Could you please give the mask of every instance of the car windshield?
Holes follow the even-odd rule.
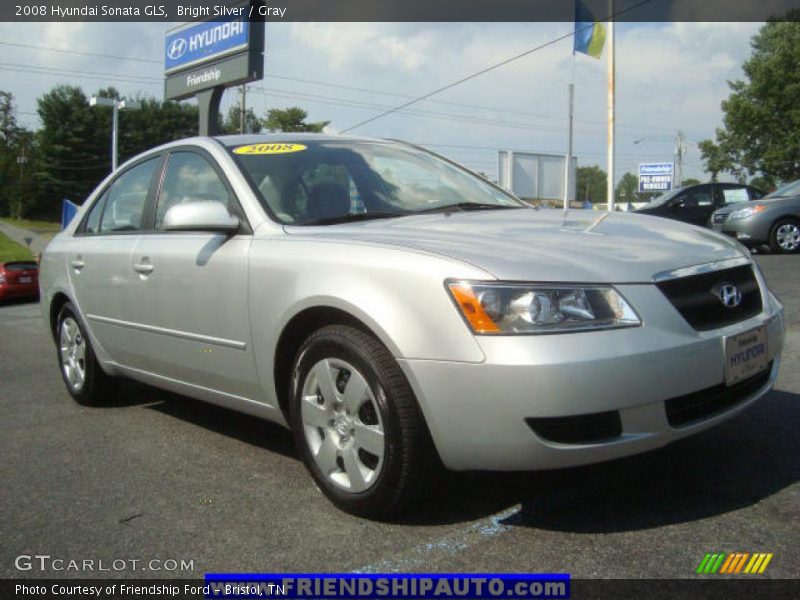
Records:
[[[652,206],[661,205],[669,201],[683,191],[684,188],[679,188],[667,192],[653,199],[648,204]]]
[[[800,195],[800,180],[796,180],[777,189],[764,197],[766,198],[772,198],[787,197],[791,196]]]
[[[383,142],[356,142],[332,140],[302,140],[302,143],[268,142],[232,146],[230,150],[244,172],[249,176],[268,210],[283,224],[318,225],[379,218],[391,218],[441,210],[484,210],[522,208],[526,205],[484,179],[442,158],[423,150],[397,143]]]

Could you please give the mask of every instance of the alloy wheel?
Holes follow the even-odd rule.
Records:
[[[86,377],[86,342],[74,318],[69,316],[62,320],[59,339],[59,347],[61,359],[61,366],[66,380],[73,391],[77,392],[81,390],[84,385]]]
[[[794,223],[784,223],[777,228],[776,235],[776,239],[779,246],[785,251],[791,252],[797,250],[800,245],[800,227]]]

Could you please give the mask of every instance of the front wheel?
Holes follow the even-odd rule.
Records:
[[[773,227],[770,236],[770,246],[773,252],[780,253],[797,253],[800,249],[800,221],[791,218],[779,220]]]
[[[67,302],[62,308],[58,316],[56,338],[58,349],[58,360],[62,377],[69,393],[79,403],[85,405],[98,405],[106,402],[113,391],[113,380],[103,372],[96,358],[89,339],[73,305]]]
[[[348,326],[325,326],[307,338],[294,364],[290,418],[298,449],[307,467],[322,491],[332,502],[345,511],[370,518],[387,518],[397,513],[423,484],[421,478],[430,453],[426,429],[413,394],[398,364],[386,348],[370,334]]]

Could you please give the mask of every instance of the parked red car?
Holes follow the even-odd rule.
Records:
[[[37,298],[39,294],[39,267],[37,263],[32,261],[8,261],[10,262],[0,263],[0,301],[16,298]]]

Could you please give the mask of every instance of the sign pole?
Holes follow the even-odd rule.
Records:
[[[608,137],[607,160],[607,201],[608,211],[614,211],[614,175],[615,143],[614,139],[615,127],[615,54],[614,31],[615,27],[614,20],[614,0],[609,0],[608,43],[608,72],[607,76],[608,94]]]
[[[564,198],[563,207],[566,213],[569,207],[570,174],[570,170],[572,161],[573,145],[573,126],[574,104],[574,83],[570,83],[568,91],[568,100],[569,104],[568,113],[568,150],[565,163],[564,190]]]
[[[217,134],[219,129],[219,111],[221,99],[225,88],[224,86],[215,86],[215,87],[201,91],[196,94],[199,110],[199,136],[212,136]]]

